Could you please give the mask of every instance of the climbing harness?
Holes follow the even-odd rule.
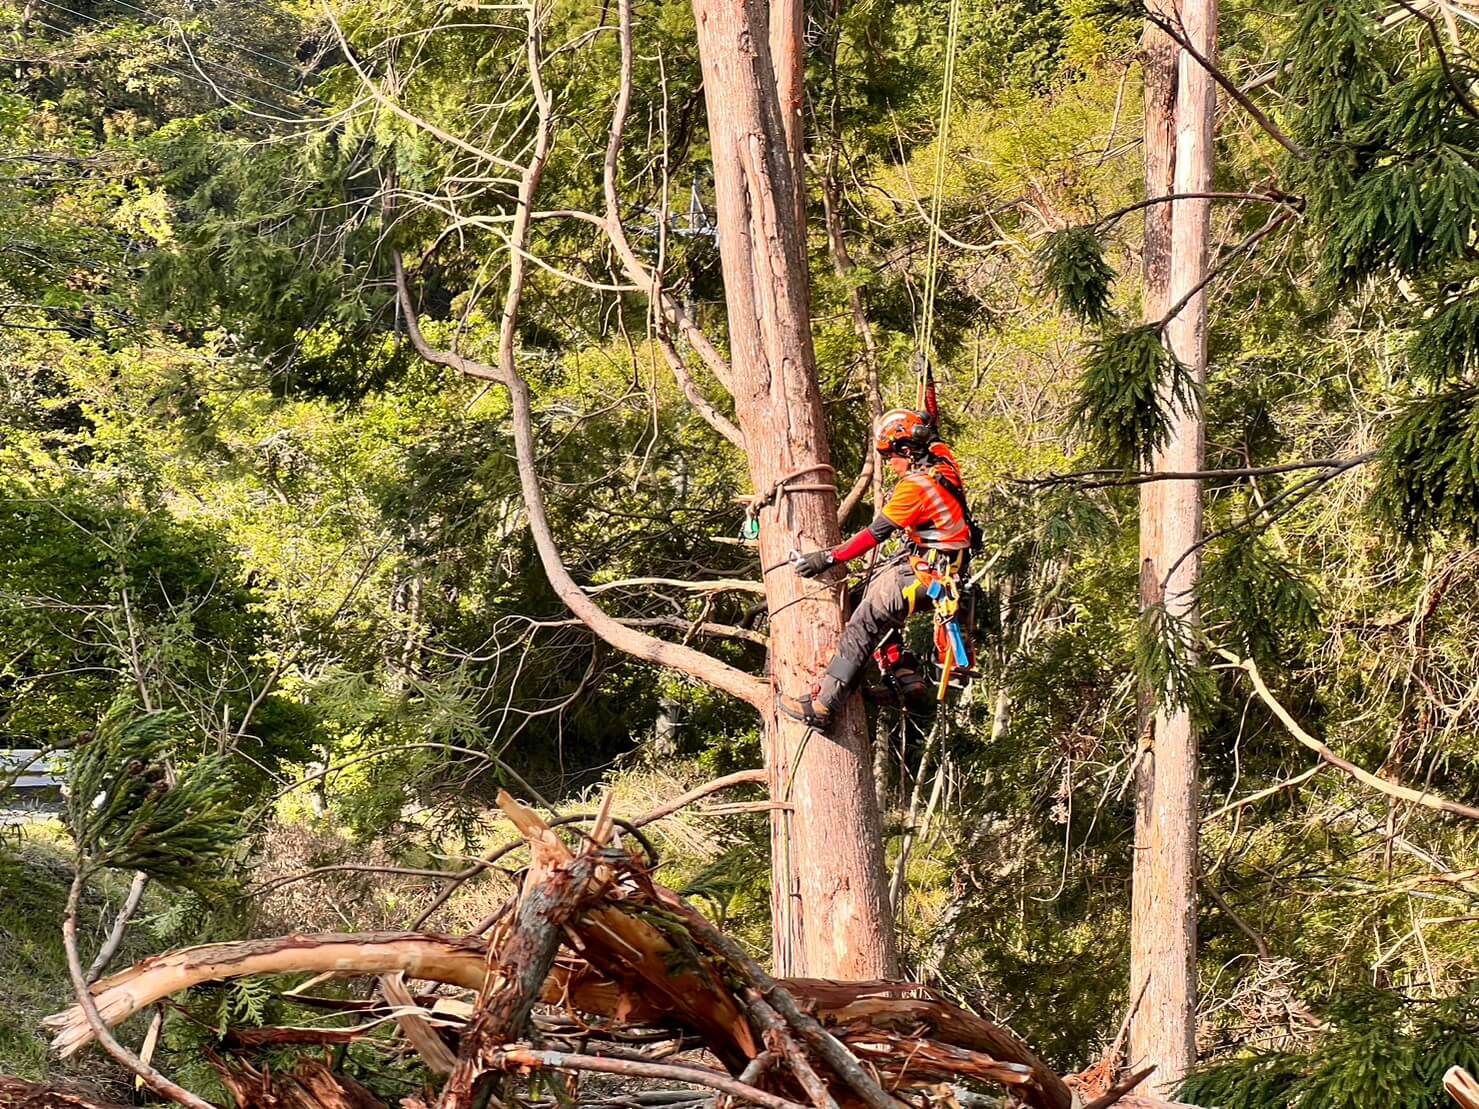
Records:
[[[962,597],[961,575],[966,563],[965,553],[933,550],[910,556],[917,581],[910,587],[911,591],[922,590],[933,604],[933,639],[937,654],[940,676],[936,692],[937,702],[943,703],[953,679],[958,677],[967,683],[972,676],[972,655],[967,634],[962,622]],[[911,595],[910,612],[914,610],[914,599]]]

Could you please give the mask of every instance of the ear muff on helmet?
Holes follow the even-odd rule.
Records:
[[[924,414],[908,409],[894,409],[880,418],[875,438],[875,447],[882,454],[903,454],[913,459],[922,456],[937,437],[935,429]]]

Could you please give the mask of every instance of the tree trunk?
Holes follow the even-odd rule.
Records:
[[[1187,711],[1162,704],[1161,690],[1144,690],[1141,719],[1142,751],[1136,778],[1136,845],[1132,903],[1131,998],[1139,997],[1130,1035],[1131,1066],[1156,1065],[1153,1083],[1161,1092],[1173,1089],[1195,1061],[1196,1007],[1196,913],[1198,757],[1196,728]],[[1212,184],[1214,85],[1206,71],[1160,31],[1148,25],[1144,36],[1146,196],[1209,191]],[[1200,557],[1182,557],[1202,536],[1201,484],[1194,481],[1149,482],[1141,492],[1141,606],[1146,609],[1164,601],[1168,617],[1194,623],[1198,615],[1192,591],[1199,575]],[[1144,317],[1155,322],[1206,276],[1208,262],[1209,200],[1180,200],[1146,209]],[[1151,461],[1155,471],[1197,471],[1203,468],[1205,426],[1199,406],[1173,412],[1171,440]],[[1205,295],[1193,297],[1168,325],[1165,338],[1174,354],[1200,382],[1205,380],[1207,359]],[[1216,54],[1216,0],[1183,0],[1179,14],[1168,0],[1157,0],[1154,8],[1185,28],[1188,40],[1209,59]]]
[[[799,94],[800,24],[787,7],[773,38],[767,5],[759,0],[693,0],[713,156],[737,420],[747,442],[752,486],[761,496],[793,472],[825,477],[829,453],[810,330],[803,186],[777,87],[777,73],[787,74],[788,97]],[[835,725],[833,738],[819,736],[771,711],[766,722],[765,746],[773,796],[793,808],[776,810],[772,824],[774,950],[776,972],[846,978],[888,977],[895,972],[894,938],[886,900],[879,818],[872,793],[869,753],[861,707],[854,697]],[[766,576],[771,623],[771,675],[776,687],[793,696],[808,691],[835,649],[842,626],[839,582],[807,583],[784,567]],[[812,550],[839,542],[835,491],[784,494],[761,512],[760,555],[765,567],[782,562],[791,549]],[[772,43],[786,54],[772,62]]]

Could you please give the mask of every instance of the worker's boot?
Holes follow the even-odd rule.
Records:
[[[819,700],[815,694],[808,694],[795,698],[791,698],[777,691],[776,704],[778,711],[783,715],[800,722],[823,734],[828,734],[835,723],[836,716],[825,703]]]
[[[918,658],[914,653],[903,649],[899,643],[890,641],[873,653],[882,674],[882,685],[874,689],[865,690],[865,697],[875,703],[895,705],[907,709],[917,710],[927,706],[931,699],[930,688],[921,671]]]

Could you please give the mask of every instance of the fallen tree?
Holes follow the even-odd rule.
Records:
[[[543,819],[504,794],[499,803],[530,845],[530,862],[519,894],[483,938],[408,932],[291,936],[189,948],[151,958],[95,984],[90,992],[98,1015],[107,1027],[193,986],[253,976],[299,974],[375,977],[383,981],[379,1000],[347,1001],[294,994],[294,1000],[351,1015],[360,1023],[341,1028],[252,1028],[227,1035],[213,1064],[240,1107],[315,1104],[369,1109],[378,1103],[367,1090],[308,1059],[295,1072],[278,1075],[252,1064],[249,1053],[266,1045],[324,1046],[370,1039],[392,1021],[433,1073],[448,1076],[435,1098],[440,1109],[469,1109],[494,1094],[501,1103],[552,1105],[520,1083],[540,1071],[558,1074],[575,1105],[601,1106],[611,1102],[610,1080],[622,1081],[621,1105],[729,1106],[738,1101],[774,1109],[897,1109],[959,1099],[1061,1109],[1084,1105],[1100,1109],[1125,1097],[1142,1073],[1085,1103],[1016,1036],[920,985],[772,977],[681,897],[655,882],[642,857],[626,851],[605,808],[577,853]],[[96,1030],[79,1004],[47,1019],[58,1052],[71,1056],[96,1039]],[[476,991],[474,1000],[412,993],[400,977]]]

